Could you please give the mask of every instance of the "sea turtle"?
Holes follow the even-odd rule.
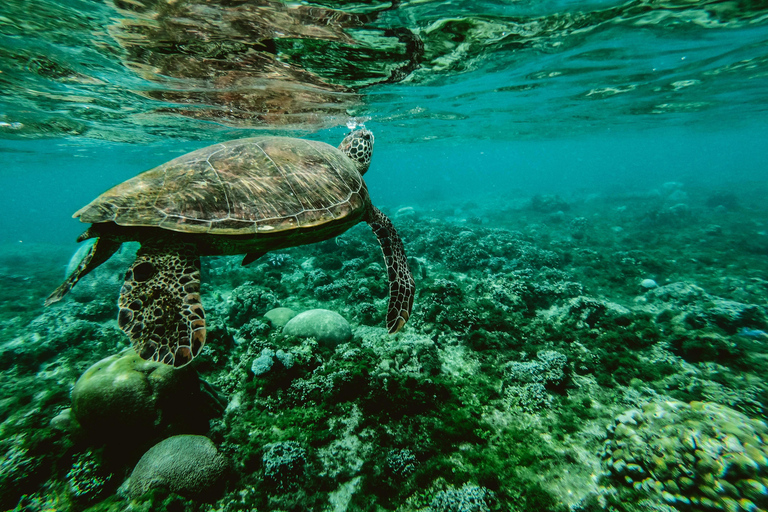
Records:
[[[206,339],[205,317],[200,295],[200,256],[245,254],[242,264],[247,265],[267,252],[334,238],[363,220],[369,224],[377,237],[386,261],[390,294],[386,323],[389,333],[397,333],[410,316],[415,287],[402,242],[390,220],[372,204],[363,177],[370,163],[374,140],[373,134],[364,127],[348,134],[337,149],[322,142],[283,137],[245,138],[217,144],[188,153],[115,186],[72,215],[91,225],[77,240],[96,239],[75,270],[46,300],[46,305],[59,301],[82,277],[112,256],[124,241],[137,241],[142,244],[120,290],[118,322],[141,357],[181,368],[198,354]]]

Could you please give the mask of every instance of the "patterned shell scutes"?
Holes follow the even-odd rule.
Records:
[[[177,158],[128,180],[104,193],[73,215],[88,223],[113,222],[122,226],[156,226],[178,232],[240,235],[281,231],[316,226],[361,211],[369,201],[367,189],[353,162],[339,150],[325,143],[287,137],[261,137],[234,140],[200,149]]]

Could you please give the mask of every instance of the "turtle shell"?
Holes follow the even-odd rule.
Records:
[[[261,137],[235,140],[196,150],[136,176],[107,191],[72,216],[88,223],[113,222],[122,226],[142,226],[159,227],[177,232],[240,235],[282,231],[316,226],[361,212],[369,202],[367,188],[353,161],[336,148],[321,142],[281,137]]]

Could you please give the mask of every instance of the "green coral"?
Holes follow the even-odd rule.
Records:
[[[25,434],[17,434],[7,438],[2,441],[0,448],[4,453],[0,457],[0,505],[9,506],[16,497],[12,491],[15,488],[24,487],[25,483],[38,468],[40,464],[39,459],[31,455],[26,445]]]
[[[252,318],[260,318],[268,311],[280,306],[279,300],[273,292],[252,282],[247,282],[238,287],[233,290],[225,307],[228,308],[228,312],[229,320],[232,326],[238,327],[248,323]]]
[[[418,461],[415,455],[408,449],[404,448],[402,449],[394,449],[389,452],[386,459],[387,468],[396,478],[406,478],[412,474],[416,469],[418,465]]]
[[[201,385],[197,372],[190,368],[177,369],[158,363],[141,359],[134,351],[130,350],[98,361],[82,374],[75,384],[71,394],[73,414],[91,441],[126,448],[146,442],[167,430],[179,429],[203,431],[207,427],[208,397],[201,392]],[[177,400],[182,395],[191,405]]]
[[[459,489],[451,487],[446,490],[438,492],[428,508],[429,512],[491,512],[487,501],[492,501],[494,497],[494,493],[485,488],[470,484],[465,484]]]
[[[272,484],[278,491],[286,491],[295,489],[301,484],[304,474],[307,456],[306,450],[296,441],[285,441],[283,442],[270,443],[264,446],[264,452],[262,458],[265,479]]]

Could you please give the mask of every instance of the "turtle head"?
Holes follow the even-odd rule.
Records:
[[[374,137],[371,131],[362,128],[349,133],[337,148],[354,161],[361,176],[367,172],[371,159],[374,142]]]

